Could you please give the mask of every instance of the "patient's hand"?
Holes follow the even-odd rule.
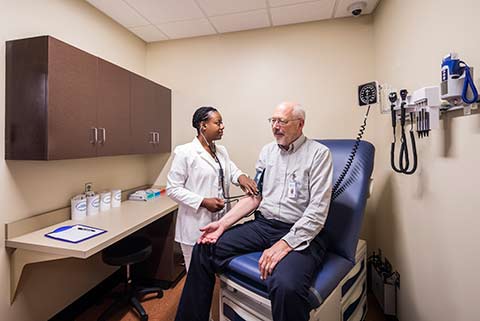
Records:
[[[277,241],[273,246],[267,249],[263,252],[261,257],[259,260],[259,264],[260,276],[262,280],[265,280],[272,272],[275,267],[292,249],[288,244],[288,243],[281,239],[281,240]]]
[[[197,242],[197,243],[202,244],[214,244],[223,233],[225,229],[223,225],[218,221],[209,224],[204,227],[200,228],[200,230],[202,233]]]

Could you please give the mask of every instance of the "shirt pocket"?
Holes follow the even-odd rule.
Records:
[[[309,200],[309,174],[308,169],[302,168],[297,166],[287,171],[287,184],[294,182],[297,190],[297,199],[305,201]]]

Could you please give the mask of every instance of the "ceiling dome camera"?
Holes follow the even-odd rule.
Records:
[[[358,1],[353,3],[348,7],[348,12],[350,12],[353,16],[357,16],[361,15],[361,14],[366,7],[366,2],[362,1]]]

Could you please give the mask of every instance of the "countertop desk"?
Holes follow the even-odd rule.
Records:
[[[72,257],[86,259],[99,252],[110,245],[142,228],[160,218],[169,214],[177,209],[177,204],[167,197],[162,195],[158,198],[144,202],[140,201],[128,201],[122,202],[122,206],[118,208],[113,208],[108,211],[102,212],[80,221],[67,220],[20,235],[10,235],[15,233],[9,233],[9,225],[11,230],[18,229],[19,225],[32,224],[31,219],[24,223],[18,222],[7,224],[7,238],[5,242],[6,247],[14,249],[11,258],[11,302],[14,301],[16,291],[24,266],[29,264]],[[78,223],[107,230],[105,233],[76,244],[57,240],[46,237],[45,234],[52,231],[61,226],[79,224]]]

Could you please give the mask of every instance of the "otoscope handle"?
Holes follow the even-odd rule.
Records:
[[[391,115],[392,127],[396,127],[396,110],[395,112],[394,107],[392,104],[391,111]]]
[[[401,125],[404,126],[405,124],[406,112],[405,110],[406,100],[408,92],[406,89],[402,89],[401,91],[400,89],[400,96],[402,101],[401,104]]]
[[[397,93],[395,91],[391,91],[393,92],[390,92],[388,97],[390,102],[391,102],[391,113],[392,127],[396,127],[396,111],[394,110],[395,106],[395,104],[398,99]]]
[[[402,127],[405,126],[406,120],[406,111],[405,106],[406,102],[402,102],[401,105],[401,125]]]

